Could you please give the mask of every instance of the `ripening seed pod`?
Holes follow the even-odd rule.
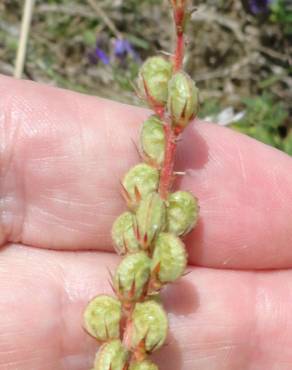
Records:
[[[166,339],[168,328],[168,320],[165,312],[162,306],[154,301],[150,300],[142,303],[136,303],[132,316],[132,324],[130,327],[130,333],[127,333],[131,349],[143,359],[143,354],[152,352],[161,347],[164,343]]]
[[[116,271],[114,278],[114,286],[118,296],[124,303],[135,302],[141,299],[146,292],[149,279],[150,275],[150,265],[151,261],[145,252],[140,252],[125,256],[119,265]]]
[[[145,96],[149,102],[153,106],[164,106],[167,101],[168,89],[168,83],[172,75],[173,66],[171,62],[163,57],[159,56],[155,56],[147,59],[141,67],[138,79],[138,86],[143,96]]]
[[[137,210],[136,217],[137,224],[136,229],[137,239],[144,249],[146,249],[150,247],[153,241],[160,231],[164,230],[166,221],[166,210],[165,203],[160,197],[158,193],[151,193],[146,197],[142,200]]]
[[[84,313],[84,327],[87,332],[98,340],[101,341],[107,341],[111,339],[116,339],[120,337],[120,322],[122,313],[121,312],[121,303],[115,298],[105,295],[101,295],[96,297],[91,301],[89,303]]]
[[[157,190],[159,183],[159,171],[151,166],[144,163],[140,163],[130,169],[124,177],[122,183],[125,193],[125,197],[129,207],[135,209],[138,205],[141,199],[148,195],[150,193]]]
[[[187,261],[187,255],[184,244],[179,238],[170,233],[160,233],[157,238],[155,243],[151,269],[152,271],[152,277],[155,272],[156,284],[157,289],[166,283],[173,282],[183,275],[186,267]]]
[[[112,238],[118,254],[122,255],[128,253],[133,253],[139,251],[140,247],[134,232],[135,216],[130,212],[125,212],[119,216],[114,223],[112,229]]]
[[[157,365],[154,364],[154,363],[147,360],[145,361],[132,363],[130,366],[129,370],[159,370]]]
[[[182,71],[178,71],[172,78],[169,82],[168,108],[172,121],[172,125],[181,129],[184,129],[189,123],[197,114],[199,109],[199,91],[194,82],[189,75]]]
[[[124,348],[120,340],[113,340],[103,345],[99,350],[96,356],[94,366],[94,370],[124,370],[128,361],[129,355],[128,351]]]
[[[155,164],[158,168],[162,164],[164,160],[165,148],[166,143],[164,130],[163,123],[158,117],[153,115],[148,119],[144,122],[141,134],[141,143],[143,152],[146,158],[150,164]]]
[[[178,236],[184,235],[191,231],[196,224],[198,220],[199,212],[199,207],[197,199],[189,192],[183,191],[178,191],[169,195],[168,199],[167,214],[167,231],[174,234]]]

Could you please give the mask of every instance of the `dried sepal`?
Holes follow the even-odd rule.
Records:
[[[116,271],[114,278],[114,287],[117,294],[123,303],[127,303],[139,301],[145,296],[150,275],[150,265],[151,261],[145,252],[140,252],[125,256],[119,265]]]
[[[170,233],[160,233],[157,238],[155,244],[151,267],[153,283],[152,288],[158,288],[167,283],[173,282],[183,275],[186,267],[187,261],[187,255],[184,244],[179,238],[174,235]]]
[[[196,224],[198,220],[199,214],[199,208],[198,201],[190,192],[184,191],[178,191],[169,195],[168,199],[167,214],[167,231],[168,231],[178,236],[184,235],[191,231]]]
[[[170,2],[173,8],[176,9],[180,9],[182,10],[186,8],[187,6],[188,0],[170,0]]]
[[[150,105],[155,108],[160,106],[164,106],[167,101],[168,91],[168,83],[172,75],[173,66],[171,62],[165,58],[161,56],[155,56],[147,59],[141,67],[138,79],[138,87],[141,93],[147,100]]]
[[[142,128],[141,137],[141,144],[145,160],[149,162],[150,164],[154,164],[156,167],[160,167],[164,160],[165,148],[166,143],[164,130],[163,123],[157,116],[152,116],[145,121]]]
[[[129,353],[123,346],[120,340],[113,340],[103,345],[99,350],[96,356],[94,366],[94,370],[126,370],[129,357]]]
[[[117,253],[122,255],[128,253],[133,253],[139,251],[140,247],[136,237],[134,229],[135,221],[135,216],[130,212],[125,212],[119,216],[115,221],[112,228],[112,237]]]
[[[136,217],[137,224],[136,227],[136,232],[137,238],[141,246],[145,249],[149,249],[155,238],[160,231],[164,230],[166,223],[166,208],[165,203],[160,197],[158,193],[151,193],[146,197],[142,200],[137,210]]]
[[[159,370],[157,365],[152,362],[148,360],[144,360],[146,361],[132,363],[129,368],[129,370]]]
[[[162,346],[166,339],[168,328],[168,321],[167,316],[162,306],[159,303],[149,300],[142,303],[137,303],[133,312],[131,325],[126,329],[130,332],[127,333],[128,343],[135,356],[139,361],[144,360],[146,353],[150,353],[156,350]]]
[[[116,339],[120,337],[120,322],[122,314],[121,309],[121,303],[117,299],[110,296],[104,295],[100,295],[91,300],[87,306],[84,313],[84,328],[88,333],[99,341],[104,342],[112,339]]]
[[[188,1],[186,0],[170,0],[170,2],[173,8],[174,16],[175,23],[177,32],[178,34],[182,34],[185,30],[186,24],[190,17],[191,12],[187,10]]]
[[[131,209],[135,209],[139,204],[142,199],[149,194],[157,190],[159,183],[159,171],[155,168],[145,163],[141,163],[131,168],[124,177],[123,181],[122,181],[124,197],[125,197],[128,205]]]
[[[171,117],[172,123],[173,126],[182,129],[184,129],[189,123],[197,114],[199,109],[199,91],[194,82],[189,75],[182,71],[178,71],[172,78],[169,83],[168,108],[169,113]]]

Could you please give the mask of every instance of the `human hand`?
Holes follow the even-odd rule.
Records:
[[[138,155],[132,140],[137,142],[142,120],[150,114],[145,110],[32,83],[0,77],[0,218],[1,222],[0,239],[3,246],[0,253],[0,370],[85,370],[91,367],[97,343],[82,331],[82,313],[89,299],[100,293],[110,293],[108,268],[112,270],[120,259],[112,253],[110,230],[113,221],[125,208],[119,193],[119,180],[132,164],[139,162]],[[177,283],[167,287],[163,294],[170,321],[170,334],[167,345],[154,356],[162,370],[292,370],[292,289],[289,282],[292,278],[292,159],[283,153],[230,130],[213,125],[197,122],[185,132],[178,151],[177,170],[186,171],[186,176],[180,179],[180,188],[190,190],[199,198],[201,208],[199,224],[187,239],[190,273]]]

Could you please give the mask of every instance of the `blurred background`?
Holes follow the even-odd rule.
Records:
[[[185,61],[186,70],[196,80],[201,92],[202,103],[200,117],[221,125],[229,126],[292,155],[292,0],[194,0],[192,5],[198,9],[193,14],[188,30],[188,48]],[[34,8],[26,62],[23,77],[29,79],[132,104],[142,104],[135,95],[133,86],[140,64],[149,56],[165,51],[171,51],[173,43],[171,16],[167,0],[37,0]],[[24,0],[0,0],[0,74],[13,75]]]

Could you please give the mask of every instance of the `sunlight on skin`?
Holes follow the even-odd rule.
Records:
[[[133,142],[137,142],[141,123],[149,112],[137,108],[28,82],[21,82],[2,77],[0,87],[1,183],[2,239],[46,248],[111,250],[110,230],[113,220],[125,208],[119,190],[119,180],[131,165],[139,162],[137,151]],[[191,190],[199,198],[201,209],[199,225],[188,239],[191,248],[190,262],[204,266],[227,268],[251,268],[290,267],[292,263],[292,249],[286,246],[292,242],[291,228],[288,220],[292,218],[292,159],[283,153],[230,130],[213,125],[196,122],[185,133],[179,149],[177,169],[187,170],[187,174],[180,182],[180,188]]]
[[[191,273],[177,283],[167,288],[164,294],[164,300],[170,321],[170,334],[165,347],[154,356],[159,363],[161,370],[231,370],[260,369],[271,370],[275,368],[282,370],[291,369],[292,361],[291,347],[292,343],[292,288],[284,282],[290,281],[292,277],[291,271],[265,272],[232,271],[201,268],[190,268]],[[2,250],[0,262],[0,326],[1,330],[0,343],[0,368],[12,370],[21,368],[23,370],[88,370],[96,349],[95,341],[88,336],[81,327],[82,313],[88,300],[99,294],[111,292],[108,282],[108,268],[113,270],[120,259],[116,255],[100,252],[60,252],[12,245]]]
[[[98,251],[111,251],[110,230],[113,220],[125,208],[119,193],[119,180],[131,165],[140,161],[132,139],[136,142],[142,120],[149,115],[147,111],[125,105],[36,84],[0,77],[0,211],[2,248],[0,262],[0,368],[11,370],[87,370],[96,349],[95,342],[81,330],[81,314],[88,300],[97,294],[109,292],[107,267],[113,268],[119,259],[115,255]],[[187,173],[185,177],[178,179],[180,188],[190,190],[199,198],[201,209],[199,225],[187,240],[191,264],[202,266],[189,269],[191,273],[165,291],[165,300],[171,323],[171,331],[167,346],[156,357],[160,363],[161,370],[287,370],[292,368],[292,290],[287,282],[291,280],[292,246],[292,160],[287,155],[230,130],[213,125],[197,122],[185,132],[178,154],[177,169]],[[251,271],[257,269],[288,269],[276,271]],[[25,244],[29,247],[14,244],[5,246],[8,242]],[[165,357],[170,363],[164,364]]]

